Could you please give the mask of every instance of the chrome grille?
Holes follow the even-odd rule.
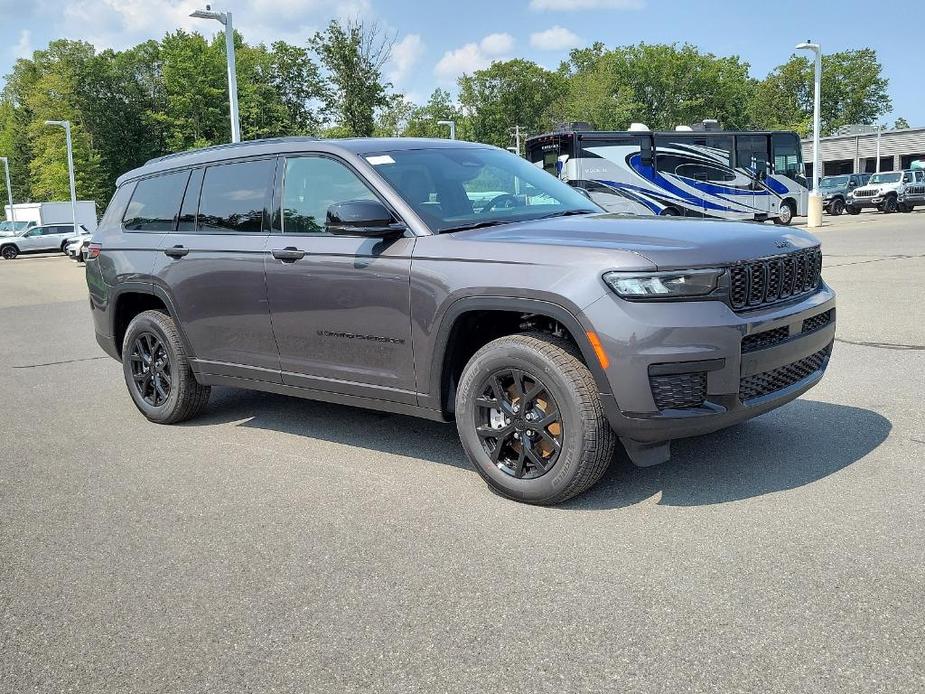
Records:
[[[730,270],[730,303],[735,310],[742,310],[771,304],[813,291],[818,285],[821,274],[822,256],[819,247],[782,256],[744,263],[734,266]]]

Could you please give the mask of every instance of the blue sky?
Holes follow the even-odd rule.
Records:
[[[876,48],[889,81],[894,111],[883,119],[889,123],[901,115],[913,125],[925,126],[925,86],[921,38],[925,7],[919,0],[902,4],[902,16],[885,23],[881,14],[872,15],[870,0],[827,2],[780,0],[771,4],[667,0],[285,0],[215,0],[214,9],[232,10],[236,26],[250,41],[286,40],[299,43],[333,17],[355,16],[378,21],[397,36],[395,55],[386,72],[398,89],[420,102],[437,86],[453,90],[457,74],[484,66],[494,59],[526,57],[554,69],[570,49],[599,40],[609,45],[649,42],[689,42],[718,55],[738,54],[751,64],[753,76],[760,77],[789,57],[795,44],[808,38],[821,43],[825,51],[867,47]],[[87,39],[99,47],[123,48],[181,26],[210,33],[217,24],[190,19],[187,14],[206,0],[0,0],[0,74],[6,74],[16,59],[58,37]]]

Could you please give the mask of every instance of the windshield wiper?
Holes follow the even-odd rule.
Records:
[[[439,233],[444,233],[462,231],[501,225],[511,223],[518,220],[485,220],[441,229]]]
[[[534,218],[532,219],[545,219],[578,215],[585,215],[600,212],[600,210],[569,210],[565,211],[554,212],[549,214]]]

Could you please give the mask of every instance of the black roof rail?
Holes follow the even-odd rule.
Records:
[[[150,159],[145,164],[146,166],[155,163],[195,153],[217,151],[249,145],[263,144],[283,142],[306,142],[320,140],[316,137],[304,136],[287,136],[283,137],[267,138],[255,140],[244,141],[236,143],[225,143],[202,148],[187,150],[181,152],[177,152]]]

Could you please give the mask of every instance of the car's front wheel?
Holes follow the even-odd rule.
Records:
[[[12,245],[7,245],[0,248],[0,255],[6,260],[12,260],[16,258],[19,252],[17,247]]]
[[[852,205],[848,205],[847,207],[846,205],[846,210],[849,215],[859,215],[861,212],[861,208]]]
[[[464,368],[456,396],[456,421],[462,444],[470,461],[493,490],[511,499],[534,504],[556,504],[581,493],[596,483],[606,471],[613,455],[615,436],[606,419],[593,377],[570,342],[541,333],[529,333],[499,338],[482,347]]]
[[[773,219],[775,224],[780,225],[789,226],[792,222],[793,218],[795,215],[795,209],[793,205],[790,201],[785,201],[780,205],[779,215]]]
[[[840,216],[845,210],[845,203],[841,198],[837,198],[831,202],[829,208],[829,213],[834,216]]]
[[[129,392],[136,406],[146,418],[156,423],[171,424],[189,419],[197,415],[206,407],[211,389],[197,382],[191,368],[181,339],[173,319],[161,312],[152,310],[140,313],[130,322],[124,337],[122,351],[123,372]]]
[[[897,198],[893,195],[889,196],[883,201],[881,209],[882,213],[891,214],[896,212],[898,208]]]

